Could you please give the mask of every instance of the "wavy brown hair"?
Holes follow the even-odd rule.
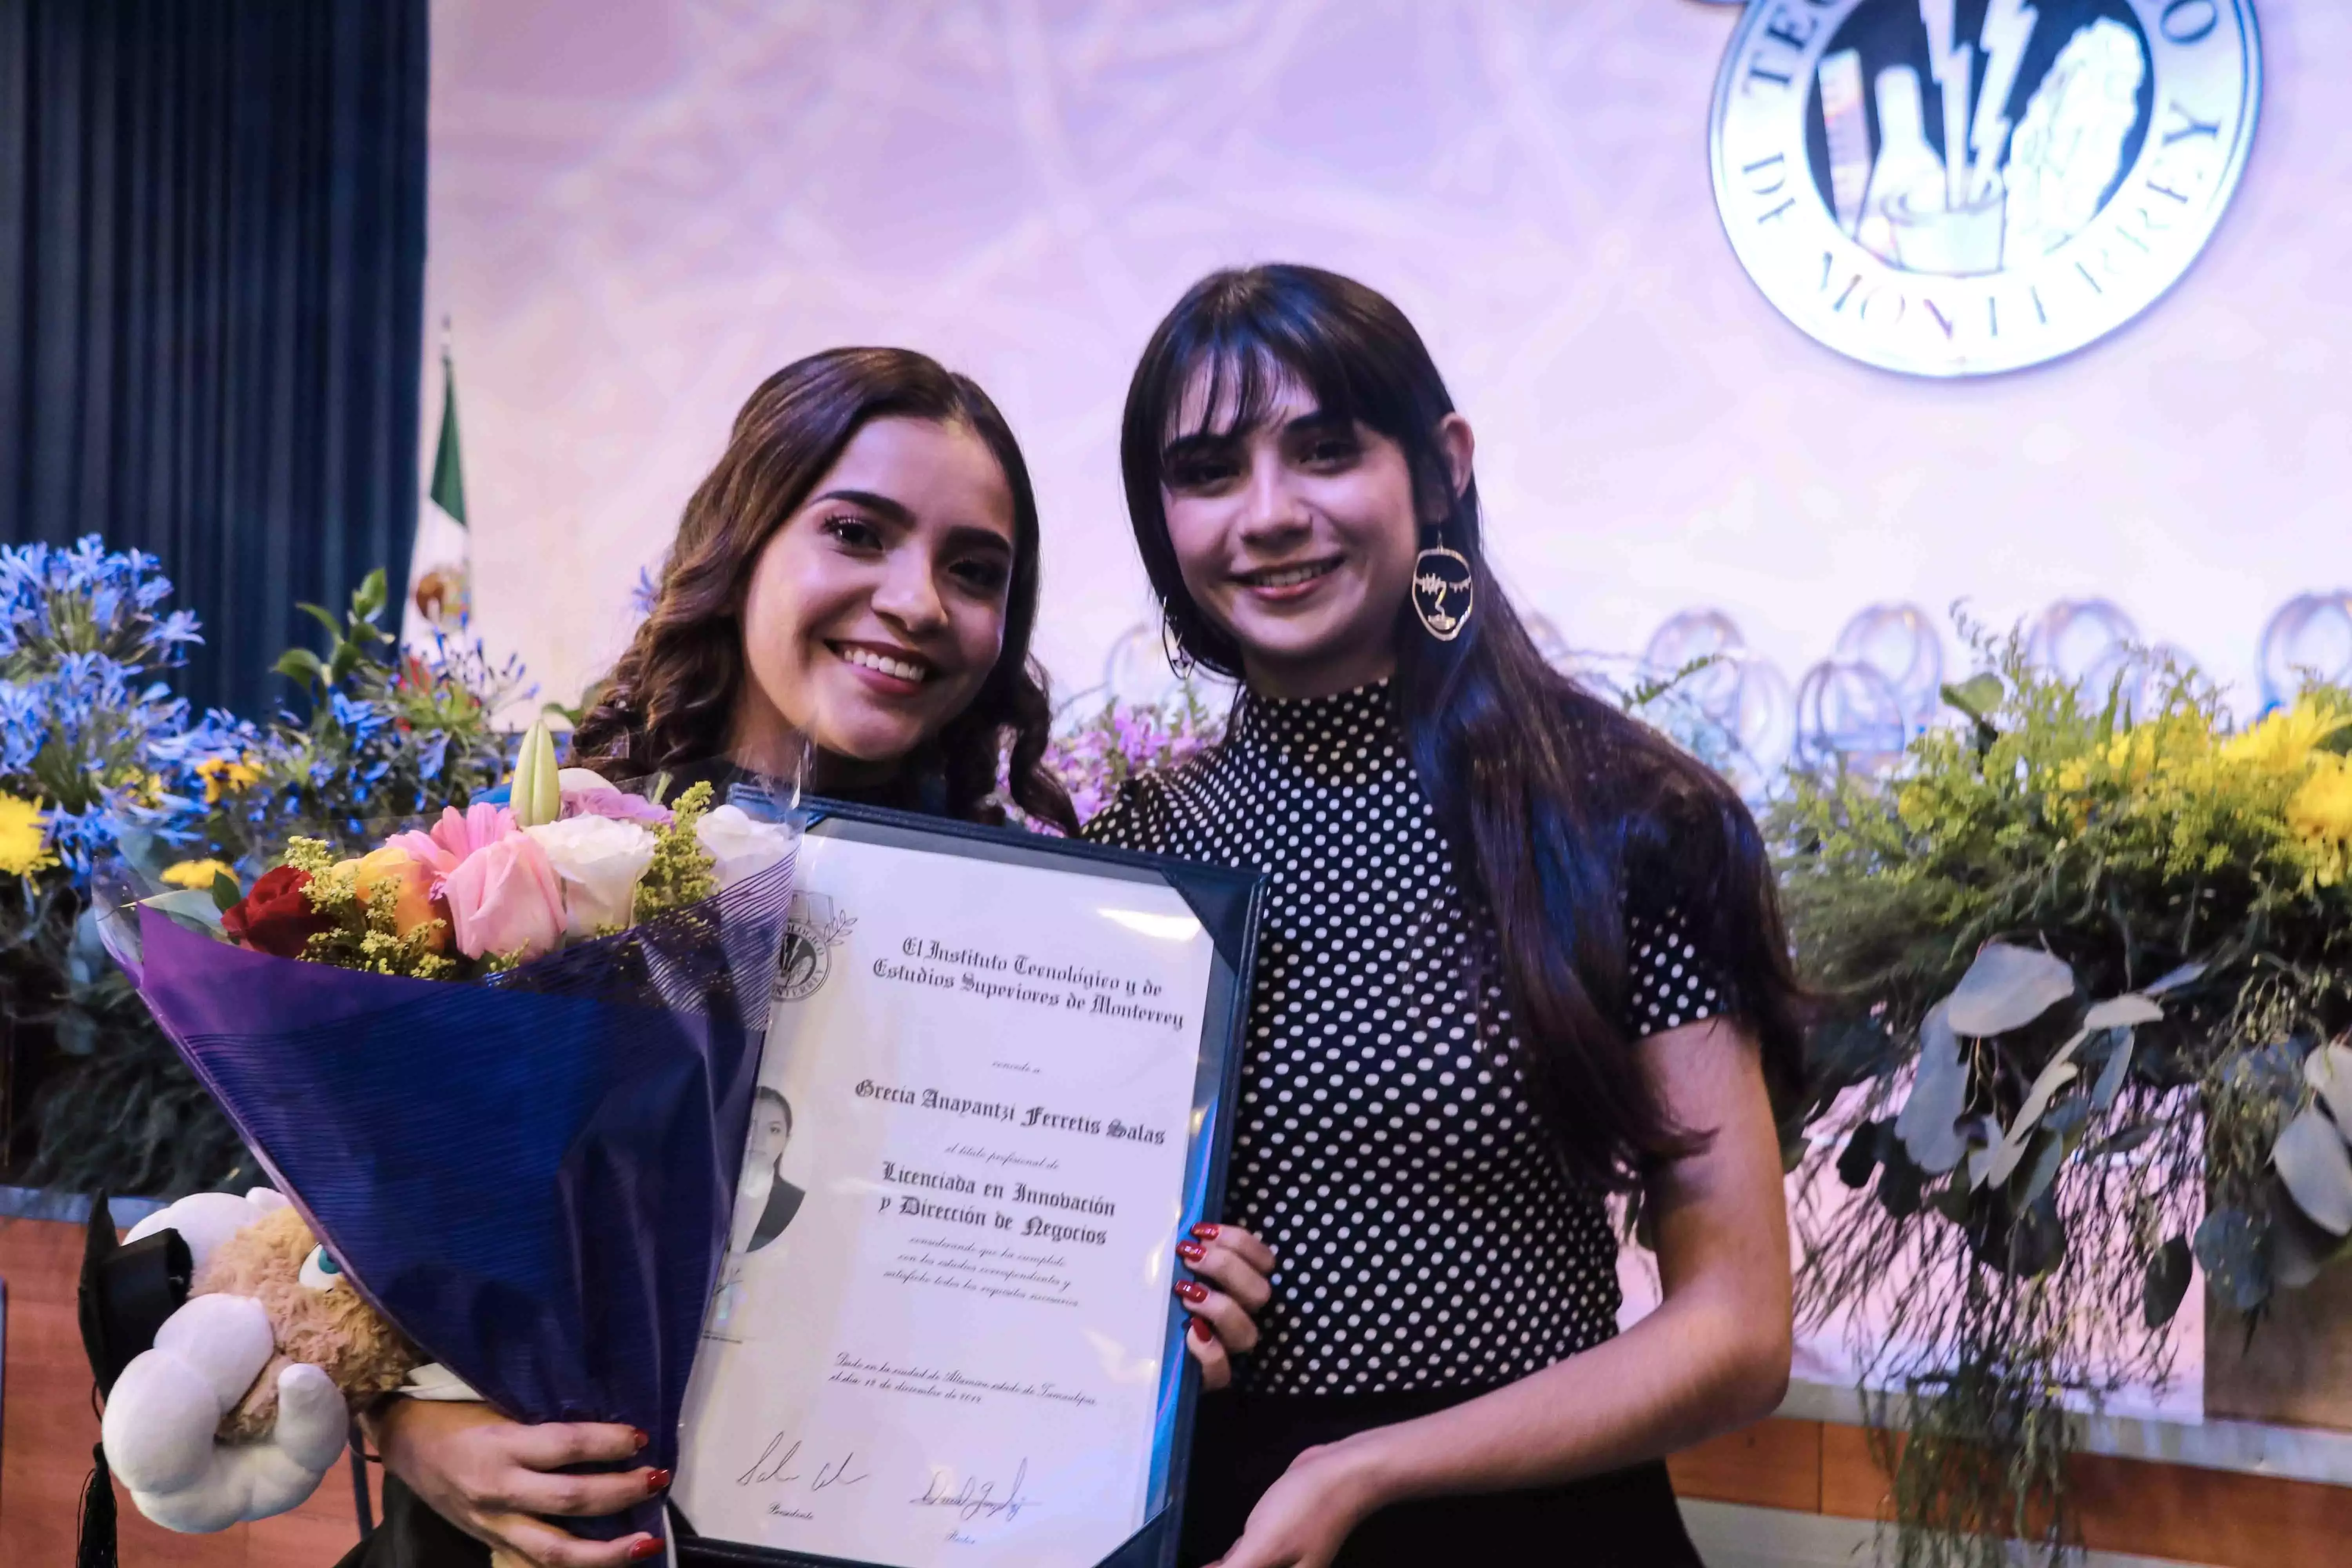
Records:
[[[774,531],[798,509],[858,431],[876,418],[910,417],[968,429],[988,447],[1003,471],[1013,499],[1014,547],[1000,656],[972,702],[906,763],[912,783],[933,777],[944,785],[944,815],[970,820],[1002,821],[994,795],[1008,745],[1010,795],[1029,816],[1075,832],[1075,817],[1066,791],[1043,766],[1052,716],[1044,678],[1029,653],[1039,590],[1039,522],[1034,494],[1023,455],[1003,415],[976,383],[911,350],[836,348],[796,361],[761,383],[737,416],[726,451],[689,499],[664,566],[653,610],[602,684],[601,696],[572,733],[572,756],[583,765],[638,776],[723,754],[746,676],[742,613],[756,564]]]

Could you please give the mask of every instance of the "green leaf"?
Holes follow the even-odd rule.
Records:
[[[2090,1095],[2090,1106],[2095,1112],[2104,1113],[2112,1109],[2119,1096],[2130,1066],[2134,1047],[2134,1034],[2130,1028],[2111,1031],[2111,1041],[2106,1058]]]
[[[1980,1184],[2005,1184],[2025,1158],[2032,1133],[2058,1091],[2079,1076],[2079,1070],[2071,1058],[2088,1036],[2079,1032],[2051,1058],[2030,1089],[2000,1147],[1991,1152],[1980,1173],[1972,1162],[1971,1177]]]
[[[2272,1273],[2275,1287],[2297,1290],[2310,1285],[2330,1266],[2352,1254],[2352,1241],[2339,1241],[2305,1219],[2291,1203],[2273,1205],[2271,1237]]]
[[[1888,1124],[1879,1121],[1867,1121],[1856,1129],[1836,1163],[1837,1175],[1847,1188],[1858,1191],[1867,1186],[1881,1160],[1881,1142]]]
[[[2242,1209],[2225,1208],[2210,1212],[2198,1228],[2194,1239],[2194,1255],[2217,1292],[2242,1314],[2255,1311],[2270,1298],[2272,1280],[2266,1255],[2267,1226]]]
[[[1966,1106],[1969,1085],[1968,1068],[1948,1019],[1949,1003],[1938,1003],[1921,1022],[1918,1066],[1912,1089],[1895,1121],[1897,1135],[1911,1159],[1924,1172],[1939,1174],[1957,1167],[1967,1149],[1955,1125]]]
[[[2032,1140],[2031,1157],[2023,1165],[2024,1178],[2018,1191],[2017,1203],[2021,1208],[2030,1208],[2052,1187],[2063,1163],[2066,1151],[2065,1141],[2061,1135],[2045,1130]]]
[[[379,567],[371,571],[354,592],[352,598],[352,611],[363,619],[372,620],[384,605],[387,591],[386,572]]]
[[[2160,1329],[2173,1320],[2184,1300],[2192,1277],[2191,1252],[2188,1238],[2177,1236],[2164,1244],[2149,1260],[2145,1275],[2143,1297],[2144,1321],[2150,1330]]]
[[[1947,1002],[1948,1026],[1958,1035],[1979,1038],[2000,1035],[2031,1023],[2054,1005],[2072,996],[2075,989],[2073,971],[2064,962],[2042,951],[1993,942],[1985,944]]]
[[[2143,994],[2126,993],[2095,1005],[2084,1016],[2083,1026],[2087,1030],[2098,1030],[2130,1026],[2160,1021],[2164,1015],[2161,1007]]]
[[[2158,1132],[2159,1127],[2154,1122],[2141,1120],[2128,1124],[2094,1144],[2086,1151],[2085,1158],[2095,1159],[2127,1153],[2145,1143]]]
[[[289,649],[280,655],[274,667],[277,673],[300,682],[324,684],[326,680],[325,668],[315,653],[299,647]]]
[[[2338,1042],[2331,1042],[2313,1051],[2304,1063],[2304,1077],[2333,1117],[2339,1130],[2352,1136],[2352,1049]]]
[[[224,872],[215,872],[209,892],[215,908],[224,913],[241,900],[243,895],[238,884],[234,878]]]
[[[1997,711],[2004,694],[2004,687],[1999,676],[1985,670],[1960,683],[1943,685],[1941,694],[1946,702],[1979,724],[1990,724],[1992,714]]]
[[[173,918],[184,924],[192,924],[215,934],[221,931],[221,911],[215,906],[211,890],[187,889],[159,895],[142,900],[143,905]]]
[[[1921,1207],[1925,1173],[1902,1154],[1897,1143],[1893,1156],[1885,1161],[1876,1190],[1877,1199],[1891,1216],[1900,1219],[1916,1214]]]
[[[2315,1224],[2337,1237],[2352,1232],[2352,1157],[2336,1125],[2315,1105],[2304,1109],[2282,1130],[2272,1150],[2272,1162],[2298,1208]]]
[[[320,622],[338,645],[342,641],[345,628],[343,620],[320,605],[305,602],[298,605],[297,608]]]

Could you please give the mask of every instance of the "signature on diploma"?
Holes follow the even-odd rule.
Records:
[[[780,1432],[771,1438],[758,1459],[736,1479],[737,1486],[786,1485],[807,1479],[809,1491],[820,1491],[837,1485],[853,1485],[868,1478],[868,1471],[851,1473],[856,1460],[853,1449],[838,1459],[816,1463],[813,1475],[800,1459],[803,1444],[796,1438],[786,1444],[786,1434]]]
[[[910,1500],[910,1506],[954,1509],[962,1521],[969,1521],[977,1518],[1016,1520],[1023,1510],[1034,1505],[1036,1500],[1024,1495],[1022,1489],[1028,1464],[1024,1457],[1018,1464],[1011,1484],[1003,1499],[996,1496],[996,1483],[968,1476],[955,1491],[943,1490],[944,1473],[934,1469],[923,1495]]]

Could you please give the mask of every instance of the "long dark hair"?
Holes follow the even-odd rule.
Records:
[[[755,565],[769,541],[865,425],[880,417],[910,417],[968,428],[989,448],[1003,472],[1013,503],[1014,547],[1001,654],[971,705],[908,765],[943,776],[946,815],[981,821],[1002,816],[992,800],[1008,742],[1010,795],[1028,814],[1074,833],[1075,818],[1066,791],[1042,765],[1052,719],[1044,677],[1028,654],[1039,589],[1039,515],[1025,461],[1003,415],[976,384],[916,352],[891,348],[839,348],[811,355],[773,374],[754,391],[736,418],[727,449],[689,499],[665,563],[654,608],[604,682],[601,698],[573,732],[572,752],[583,764],[641,774],[722,753],[746,674],[741,616]]]
[[[1421,518],[1444,515],[1436,534],[1471,563],[1474,611],[1463,634],[1444,644],[1422,632],[1408,600],[1398,608],[1396,698],[1405,746],[1475,908],[1491,924],[1496,950],[1466,958],[1498,969],[1530,1096],[1570,1177],[1604,1190],[1631,1187],[1652,1163],[1701,1148],[1705,1140],[1675,1124],[1648,1086],[1626,1033],[1629,917],[1677,915],[1689,940],[1728,969],[1738,1010],[1759,1041],[1768,1082],[1781,1103],[1797,1091],[1802,1064],[1795,986],[1764,847],[1749,812],[1722,780],[1659,735],[1553,669],[1539,652],[1485,561],[1475,480],[1454,492],[1436,432],[1454,405],[1418,332],[1390,300],[1355,281],[1308,267],[1278,265],[1215,272],[1191,288],[1152,335],[1131,382],[1120,440],[1125,489],[1137,542],[1180,648],[1212,671],[1240,678],[1241,647],[1192,600],[1180,573],[1162,504],[1162,454],[1189,382],[1206,370],[1202,419],[1237,432],[1263,421],[1284,382],[1295,378],[1326,413],[1357,421],[1396,442],[1407,456]]]

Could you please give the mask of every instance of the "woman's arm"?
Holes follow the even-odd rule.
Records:
[[[655,1537],[641,1533],[608,1542],[583,1540],[532,1515],[582,1517],[615,1513],[665,1489],[667,1473],[644,1468],[614,1473],[572,1475],[551,1473],[574,1464],[627,1459],[644,1447],[646,1438],[627,1426],[589,1424],[520,1425],[478,1402],[394,1398],[372,1411],[362,1423],[387,1467],[440,1516],[478,1540],[541,1568],[616,1568],[647,1560],[663,1550]]]
[[[1658,1097],[1675,1124],[1714,1135],[1706,1150],[1660,1170],[1646,1189],[1664,1294],[1661,1307],[1623,1334],[1497,1391],[1429,1416],[1370,1431],[1303,1454],[1260,1501],[1222,1568],[1322,1568],[1356,1525],[1380,1507],[1418,1497],[1545,1486],[1656,1458],[1769,1415],[1785,1393],[1791,1356],[1790,1267],[1780,1149],[1755,1047],[1733,1025],[1716,1019],[1654,1035],[1638,1047]]]

